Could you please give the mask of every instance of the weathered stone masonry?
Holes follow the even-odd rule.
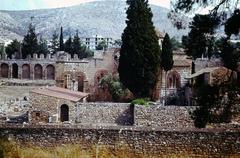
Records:
[[[0,128],[0,137],[18,141],[22,144],[30,144],[44,146],[53,146],[61,144],[79,144],[87,148],[93,145],[106,145],[114,149],[122,148],[122,146],[134,151],[141,155],[142,154],[148,154],[152,156],[177,155],[185,154],[190,157],[227,157],[240,155],[240,130],[231,131],[230,129],[222,131],[220,130],[206,130],[166,131],[159,129],[149,129],[133,127],[122,127],[116,126],[104,128],[105,127],[81,127],[81,129],[72,127],[71,128],[67,127],[40,127],[34,126],[36,127],[30,127],[20,128],[10,127]]]

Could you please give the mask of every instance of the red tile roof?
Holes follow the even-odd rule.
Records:
[[[57,87],[49,87],[45,88],[37,89],[31,91],[31,92],[39,94],[53,97],[58,98],[64,99],[72,101],[77,102],[84,98],[86,98],[89,94],[87,93],[79,92]]]

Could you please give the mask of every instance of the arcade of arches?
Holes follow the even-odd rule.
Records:
[[[2,63],[0,66],[0,78],[8,78],[23,79],[27,79],[42,80],[40,79],[54,80],[55,78],[55,67],[51,64],[46,65],[48,66],[44,66],[40,64],[30,65],[32,64],[23,64],[11,63],[13,64]]]

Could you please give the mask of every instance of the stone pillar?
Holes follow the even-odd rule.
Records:
[[[9,64],[9,69],[8,78],[12,78],[12,70],[13,72],[12,68],[12,64]]]
[[[18,78],[21,79],[22,79],[22,65],[19,65],[18,63]]]
[[[30,64],[29,63],[30,69],[30,80],[34,80],[34,65]]]

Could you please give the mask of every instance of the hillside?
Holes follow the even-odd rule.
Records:
[[[126,14],[125,13],[127,7],[125,1],[109,0],[104,1],[99,1],[82,4],[76,6],[64,8],[56,9],[33,10],[29,11],[0,11],[0,41],[4,41],[15,38],[20,39],[26,33],[28,26],[31,21],[31,17],[34,17],[33,22],[36,27],[36,32],[41,35],[49,39],[51,36],[54,30],[59,30],[60,26],[63,26],[64,30],[64,37],[74,33],[78,29],[81,37],[86,36],[93,36],[97,34],[104,36],[112,37],[115,39],[119,39],[125,27]],[[159,30],[167,32],[172,36],[180,37],[188,31],[184,30],[176,30],[167,16],[169,10],[158,6],[151,5],[152,10],[154,15],[153,20],[155,25]]]

